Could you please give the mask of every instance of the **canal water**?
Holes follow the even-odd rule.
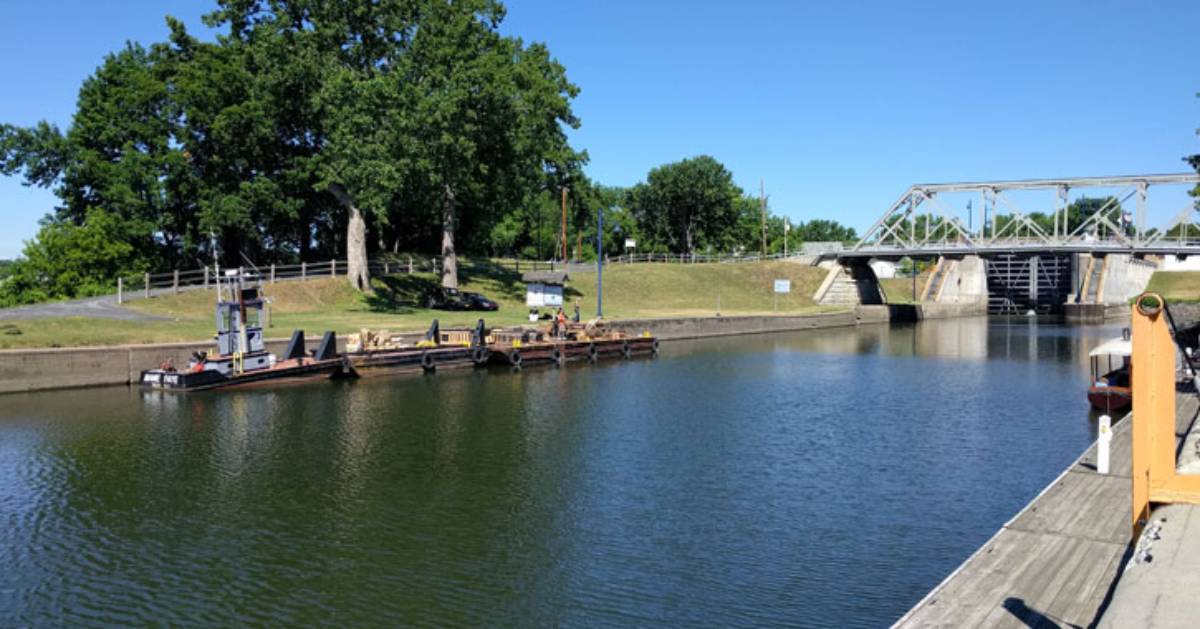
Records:
[[[665,344],[660,358],[546,369],[457,373],[178,396],[111,388],[0,397],[0,626],[130,624],[739,626],[768,625],[871,627],[892,623],[987,539],[1096,438],[1085,397],[1088,349],[1121,332],[1119,327],[1070,327],[1027,319],[1004,321],[979,318]]]

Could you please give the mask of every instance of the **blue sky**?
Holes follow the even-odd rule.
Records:
[[[574,106],[583,123],[571,141],[590,152],[589,176],[601,183],[631,185],[657,164],[709,153],[727,165],[744,188],[755,191],[764,179],[774,210],[798,220],[830,217],[864,230],[911,183],[1185,171],[1181,156],[1200,152],[1195,128],[1200,127],[1200,76],[1194,37],[1200,18],[1200,2],[727,2],[510,0],[504,32],[547,44],[583,91]],[[170,12],[198,30],[209,0],[95,2],[9,3],[0,26],[0,74],[6,85],[0,104],[0,122],[31,124],[42,118],[68,125],[79,84],[109,52],[129,40],[151,42],[165,37],[162,14]],[[0,257],[13,257],[55,201],[49,192],[26,188],[12,178],[0,180]],[[1182,190],[1151,191],[1151,222],[1163,222],[1187,201]]]

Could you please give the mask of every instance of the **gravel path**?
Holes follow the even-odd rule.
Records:
[[[102,318],[120,320],[162,320],[167,318],[142,313],[128,309],[116,303],[116,297],[111,295],[66,301],[38,304],[0,309],[0,320],[71,317],[79,317]]]

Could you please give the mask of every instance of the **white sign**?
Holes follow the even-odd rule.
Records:
[[[774,293],[790,293],[790,280],[784,279],[778,279],[774,281]]]
[[[636,247],[636,240],[631,238],[625,238],[625,249],[631,249]]]
[[[526,305],[530,307],[546,307],[561,306],[563,302],[562,286],[537,283],[527,284],[526,301]]]

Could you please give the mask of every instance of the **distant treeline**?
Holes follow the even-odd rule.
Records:
[[[756,252],[763,247],[762,207],[733,183],[731,173],[713,158],[702,156],[658,167],[631,190],[596,185],[582,173],[588,154],[569,145],[565,130],[580,126],[571,104],[579,90],[545,46],[500,34],[505,8],[496,0],[346,0],[342,1],[220,0],[203,21],[221,33],[213,42],[198,40],[178,20],[168,17],[169,38],[146,46],[132,43],[106,57],[80,89],[76,112],[66,130],[44,121],[32,127],[0,125],[0,171],[54,191],[59,199],[0,290],[0,304],[109,292],[117,275],[198,267],[218,259],[224,264],[349,259],[351,282],[368,289],[366,257],[391,252],[442,255],[445,284],[455,285],[457,253],[551,258],[562,254],[562,191],[567,193],[567,255],[587,258],[595,255],[597,212],[606,214],[603,247],[608,254],[622,253],[626,237],[636,239],[639,251]],[[790,241],[853,239],[853,231],[827,220],[794,225]],[[767,249],[782,249],[784,222],[773,214],[766,220]]]

